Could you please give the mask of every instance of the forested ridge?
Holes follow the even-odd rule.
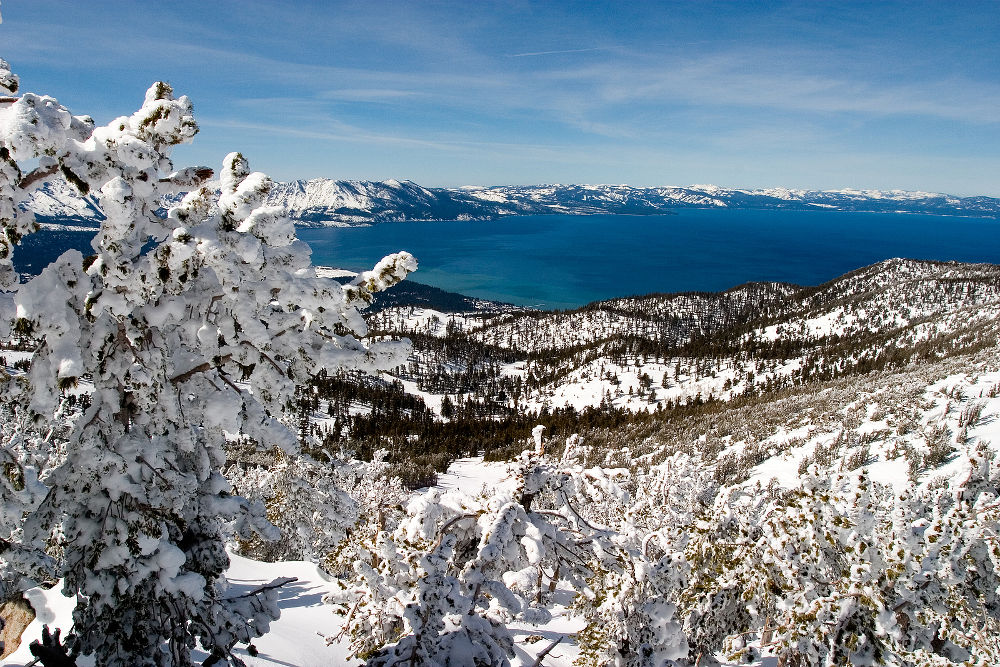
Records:
[[[598,302],[573,311],[448,313],[407,306],[380,308],[366,316],[374,337],[407,337],[414,346],[406,364],[391,371],[392,381],[356,376],[316,380],[313,407],[322,399],[335,424],[316,428],[325,443],[354,448],[364,458],[381,445],[394,454],[394,461],[421,462],[421,480],[428,480],[426,463],[444,471],[449,460],[482,452],[489,458],[506,458],[518,452],[518,439],[534,423],[546,424],[551,434],[587,433],[598,424],[614,426],[672,420],[717,402],[716,412],[766,402],[793,388],[816,391],[833,381],[902,371],[912,365],[994,349],[998,339],[994,316],[1000,301],[1000,267],[891,259],[851,273],[820,286],[803,288],[785,284],[747,284],[722,293],[657,294]],[[591,384],[586,400],[558,402],[559,389],[583,381]],[[442,399],[434,411],[422,401],[428,394]],[[418,392],[409,396],[399,379]]]

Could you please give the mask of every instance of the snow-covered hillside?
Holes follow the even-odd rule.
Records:
[[[607,406],[642,412],[696,400],[722,399],[901,364],[907,359],[934,357],[988,344],[997,337],[1000,308],[1000,270],[997,266],[913,261],[893,259],[856,271],[818,287],[806,288],[774,283],[745,285],[719,294],[693,293],[612,299],[569,312],[447,313],[415,307],[391,307],[369,315],[369,324],[381,334],[408,335],[415,343],[408,365],[395,374],[419,390],[426,403],[438,405],[443,394],[482,405],[487,411],[552,409],[570,406],[577,410]]]
[[[868,377],[862,384],[844,381],[813,392],[800,391],[741,417],[738,410],[711,418],[712,431],[697,436],[697,426],[687,435],[647,435],[644,443],[635,431],[627,435],[642,447],[632,451],[607,451],[584,439],[562,453],[562,461],[594,466],[584,471],[607,488],[618,484],[642,498],[634,485],[644,479],[662,484],[672,467],[683,463],[675,451],[689,449],[705,466],[702,470],[736,491],[774,497],[797,487],[810,470],[824,474],[861,475],[901,494],[917,483],[916,489],[958,488],[974,474],[975,463],[968,454],[979,446],[995,451],[1000,444],[1000,364],[994,351],[936,362],[886,376]],[[271,623],[269,633],[254,642],[255,655],[240,650],[236,653],[250,667],[360,665],[364,662],[352,658],[351,637],[345,630],[345,618],[323,600],[338,595],[337,579],[310,562],[266,563],[231,554],[232,564],[227,573],[235,594],[279,578],[296,578],[281,589],[277,601],[282,617]],[[587,635],[586,618],[573,609],[574,595],[564,582],[550,592],[550,617],[536,622],[514,621],[509,627],[513,642],[512,667],[570,667],[580,662]],[[517,465],[468,459],[455,462],[436,488],[415,492],[411,504],[426,496],[459,508],[475,507],[476,496],[490,496],[516,481]],[[714,655],[720,667],[743,665],[773,667],[782,644],[767,641],[761,632],[750,632]],[[66,629],[71,625],[72,602],[55,588],[30,590],[27,595],[38,616],[24,634],[26,639],[40,636],[42,623]],[[17,667],[33,664],[26,642],[3,663]],[[711,463],[704,453],[725,429],[721,450]],[[94,663],[80,659],[78,667],[88,667]],[[681,485],[671,489],[683,498]],[[194,656],[202,660],[209,657],[201,651]]]

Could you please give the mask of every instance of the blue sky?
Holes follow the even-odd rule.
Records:
[[[625,183],[644,186],[708,183],[735,187],[898,188],[1000,196],[1000,0],[985,2],[482,2],[342,2],[2,0],[0,54],[22,78],[22,89],[53,95],[76,113],[89,113],[102,122],[135,110],[150,83],[161,78],[192,98],[202,131],[193,145],[177,150],[177,162],[216,165],[231,149],[245,152],[254,167],[282,180],[301,178],[410,179],[425,185],[572,183]]]

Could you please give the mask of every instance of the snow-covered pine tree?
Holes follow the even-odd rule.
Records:
[[[48,495],[25,523],[26,540],[47,536],[59,525],[65,593],[78,597],[73,623],[78,647],[104,665],[188,665],[197,640],[213,661],[240,662],[231,651],[266,631],[276,612],[270,590],[255,594],[232,591],[223,574],[228,562],[222,537],[222,522],[235,521],[244,529],[273,530],[231,491],[221,473],[226,435],[241,433],[266,447],[296,448],[295,435],[280,419],[294,414],[293,387],[320,369],[373,368],[397,365],[405,348],[391,343],[362,344],[365,324],[356,306],[416,268],[406,252],[388,257],[347,287],[316,277],[307,248],[278,209],[261,206],[271,182],[235,153],[226,157],[217,185],[208,183],[212,170],[197,167],[174,171],[169,156],[172,146],[190,141],[198,130],[187,97],[176,98],[165,82],[151,86],[139,111],[98,128],[87,117],[74,117],[53,98],[17,92],[17,80],[4,62],[0,69],[0,215],[0,279],[7,288],[17,283],[9,259],[15,239],[34,228],[33,219],[18,209],[28,191],[46,178],[62,177],[83,193],[95,194],[106,216],[94,241],[95,258],[70,250],[16,292],[17,327],[40,341],[33,355],[25,403],[40,421],[52,420],[62,392],[84,378],[93,383],[92,405],[76,423],[67,447],[66,461],[47,477]],[[160,212],[163,195],[190,192],[165,215]],[[22,164],[38,166],[25,175]]]
[[[60,440],[66,436],[65,402],[54,407],[45,423],[38,423],[22,401],[28,389],[27,378],[12,376],[0,369],[0,388],[5,398],[2,419],[0,445],[0,576],[0,599],[14,598],[40,578],[55,575],[52,559],[45,554],[45,539],[25,539],[22,529],[25,519],[43,500],[48,490],[40,480],[61,460]],[[52,157],[58,147],[70,138],[82,140],[94,123],[87,118],[72,116],[51,98],[32,94],[19,95],[20,82],[6,61],[0,60],[0,291],[0,337],[8,338],[15,311],[11,291],[18,283],[12,260],[14,246],[22,236],[38,229],[33,216],[20,210],[20,205],[43,180],[57,171]],[[36,168],[25,174],[18,162],[37,160]]]

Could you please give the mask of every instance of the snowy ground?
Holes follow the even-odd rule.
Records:
[[[501,462],[484,462],[481,457],[470,458],[458,459],[451,464],[447,472],[439,475],[437,486],[443,490],[458,490],[474,494],[479,492],[485,487],[491,487],[509,478],[511,473],[509,464]]]
[[[343,647],[335,643],[328,646],[324,635],[335,635],[341,625],[329,607],[322,602],[322,597],[332,589],[328,579],[314,564],[303,562],[264,563],[232,555],[232,564],[227,575],[239,593],[281,577],[296,577],[297,581],[283,587],[280,597],[281,618],[272,624],[271,632],[254,642],[260,654],[253,658],[241,651],[241,656],[250,666],[269,667],[314,667],[351,664]],[[24,634],[25,640],[19,648],[4,664],[12,666],[27,665],[33,660],[27,645],[30,640],[40,637],[43,622],[53,627],[67,628],[71,625],[72,599],[63,597],[58,587],[48,590],[33,589],[28,596],[38,616]],[[94,662],[81,659],[78,667],[87,667]],[[204,660],[208,655],[200,654],[195,660]]]
[[[238,655],[251,667],[328,667],[332,665],[361,665],[360,661],[349,661],[346,641],[327,643],[327,637],[336,638],[341,627],[341,621],[321,599],[333,589],[329,577],[312,563],[300,562],[263,563],[231,554],[232,565],[226,574],[238,594],[281,577],[294,577],[298,580],[283,587],[279,602],[282,617],[273,623],[268,634],[254,642],[259,654],[254,658],[239,650]],[[512,664],[516,667],[526,667],[533,664],[538,654],[556,640],[562,638],[560,644],[548,654],[543,664],[549,667],[570,667],[578,652],[571,636],[582,627],[579,620],[566,617],[565,609],[573,601],[570,592],[564,592],[555,609],[552,621],[543,627],[516,624],[511,627],[518,646]],[[62,596],[59,586],[48,590],[34,589],[27,596],[39,615],[24,634],[25,641],[3,664],[10,667],[25,667],[33,661],[28,646],[29,641],[40,637],[43,623],[65,629],[71,625],[72,599]],[[480,457],[456,461],[446,474],[440,476],[440,486],[444,491],[455,490],[476,493],[484,487],[500,483],[509,477],[508,465],[504,463],[485,463]],[[78,667],[90,667],[94,661],[80,659]],[[195,655],[196,661],[205,660],[206,654]]]

